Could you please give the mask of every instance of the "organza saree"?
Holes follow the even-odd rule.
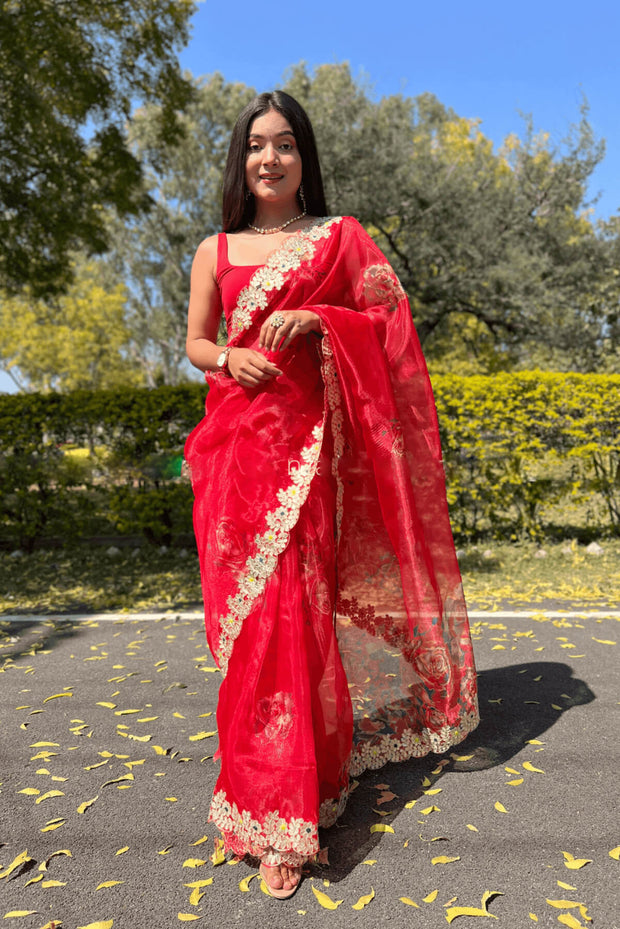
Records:
[[[320,219],[288,238],[260,268],[246,268],[242,287],[221,286],[230,345],[257,348],[260,325],[275,312],[308,308],[320,316],[322,335],[299,336],[287,350],[270,355],[284,374],[256,389],[243,388],[225,374],[210,374],[205,418],[191,434],[185,447],[195,495],[194,524],[200,560],[208,644],[222,674],[217,714],[221,767],[209,814],[236,855],[253,854],[272,864],[298,865],[318,852],[318,826],[331,826],[345,806],[351,776],[387,763],[447,750],[478,725],[476,682],[466,610],[448,515],[437,421],[430,383],[404,291],[381,251],[353,218]]]

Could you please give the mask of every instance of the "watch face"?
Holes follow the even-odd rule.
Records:
[[[216,363],[218,367],[223,367],[225,364],[227,356],[226,352],[222,352],[218,357]]]

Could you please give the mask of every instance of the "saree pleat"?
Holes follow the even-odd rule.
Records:
[[[205,418],[188,439],[186,450],[195,495],[194,518],[204,596],[207,642],[223,674],[218,706],[221,768],[209,814],[235,854],[257,854],[269,863],[297,864],[318,852],[318,825],[331,826],[345,805],[350,774],[455,745],[478,723],[476,681],[466,611],[448,516],[437,424],[430,383],[403,289],[381,252],[353,218],[319,220],[287,240],[260,269],[234,269],[225,262],[225,237],[220,238],[218,273],[231,344],[257,348],[259,326],[276,310],[310,308],[321,318],[322,336],[299,337],[286,352],[272,354],[283,375],[252,391],[221,374],[211,376]]]

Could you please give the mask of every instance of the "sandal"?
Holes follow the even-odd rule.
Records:
[[[287,890],[283,888],[274,888],[270,885],[266,871],[266,869],[272,870],[281,866],[277,865],[267,865],[262,862],[260,864],[259,871],[260,875],[264,882],[268,892],[271,896],[277,899],[287,899],[293,896],[297,890],[301,881],[301,872],[298,882],[291,888]]]

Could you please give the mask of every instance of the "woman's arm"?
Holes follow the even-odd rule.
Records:
[[[223,349],[215,343],[222,311],[220,294],[216,279],[217,255],[217,236],[211,236],[202,242],[198,248],[192,266],[186,350],[190,362],[202,371],[218,371],[217,360]],[[243,387],[254,387],[283,373],[258,351],[241,347],[234,347],[228,355],[228,372]]]
[[[222,311],[219,289],[215,279],[215,274],[217,259],[217,236],[211,236],[203,241],[198,247],[192,266],[186,349],[187,355],[191,363],[202,371],[217,370],[216,362],[223,348],[216,345],[217,332]]]

